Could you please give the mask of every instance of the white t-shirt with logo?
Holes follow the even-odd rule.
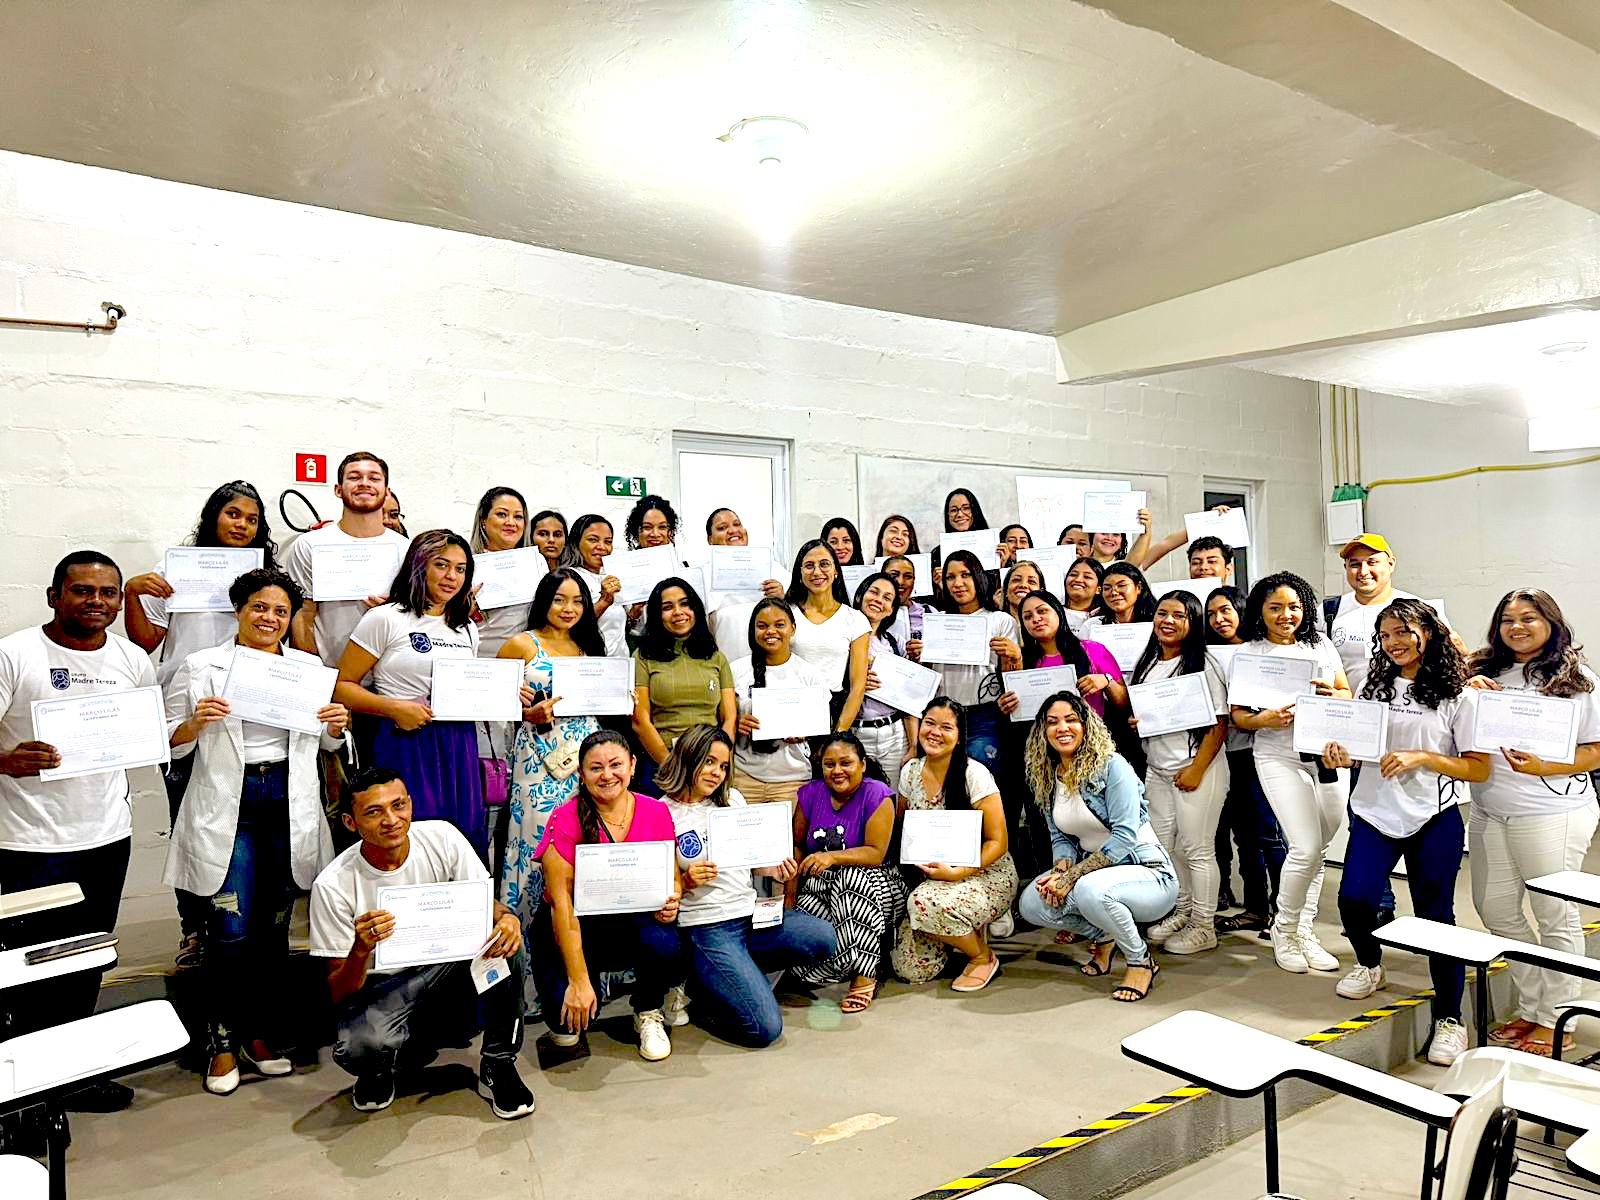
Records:
[[[1584,774],[1543,777],[1514,772],[1500,752],[1490,754],[1491,773],[1489,780],[1473,786],[1473,801],[1477,810],[1498,818],[1553,815],[1596,804],[1591,776]],[[1571,697],[1579,705],[1577,745],[1600,742],[1600,680],[1588,666],[1581,666],[1582,675],[1591,683],[1591,690]],[[1539,688],[1529,681],[1522,666],[1515,664],[1494,678],[1502,690],[1514,692],[1539,692]]]
[[[476,657],[479,632],[471,621],[459,629],[451,628],[442,616],[428,616],[403,612],[396,604],[388,603],[369,610],[359,621],[350,636],[350,642],[378,658],[371,672],[371,690],[382,696],[413,700],[430,697],[433,663],[440,657]]]
[[[129,640],[110,632],[100,650],[74,651],[51,641],[37,625],[0,639],[0,747],[8,751],[21,743],[35,740],[31,705],[34,700],[53,700],[157,685],[156,673],[148,655]],[[126,771],[118,770],[53,781],[0,775],[0,848],[21,851],[64,852],[97,848],[131,836],[131,800]]]
[[[1401,839],[1415,834],[1438,814],[1467,798],[1466,785],[1427,769],[1417,769],[1387,780],[1375,764],[1365,763],[1350,798],[1352,812],[1390,838]],[[1395,699],[1387,703],[1390,711],[1387,744],[1390,751],[1421,751],[1457,757],[1471,742],[1475,693],[1468,689],[1432,710],[1414,699],[1411,681],[1401,677],[1394,680]]]
[[[1148,765],[1166,775],[1173,775],[1187,768],[1195,758],[1190,731],[1176,731],[1143,739]],[[1207,654],[1204,670],[1208,689],[1216,712],[1222,716],[1229,712],[1227,701],[1227,681],[1216,659]],[[1140,683],[1153,683],[1170,679],[1177,675],[1182,664],[1182,655],[1153,663]],[[1197,732],[1203,737],[1207,731],[1203,729]],[[1213,760],[1212,769],[1217,766]]]
[[[1314,645],[1297,641],[1287,646],[1264,639],[1250,642],[1240,647],[1239,653],[1245,655],[1311,659],[1317,665],[1313,678],[1332,682],[1343,668],[1338,653],[1328,638],[1322,636]],[[1254,731],[1253,751],[1258,758],[1266,756],[1299,762],[1299,754],[1293,747],[1293,726],[1285,728],[1262,728]]]
[[[781,744],[770,753],[759,753],[750,748],[748,739],[741,736],[736,743],[735,764],[741,771],[765,783],[805,782],[812,777],[809,745],[803,741],[795,745]],[[831,691],[830,682],[811,664],[792,652],[790,658],[779,666],[767,666],[765,674],[766,686],[778,688],[816,687]],[[754,664],[752,656],[747,655],[732,664],[733,680],[740,716],[751,713],[751,692],[754,685]]]
[[[364,600],[316,601],[314,633],[317,650],[325,665],[336,667],[354,628],[368,610]],[[370,538],[357,538],[343,531],[336,522],[302,533],[291,545],[283,557],[282,567],[302,589],[308,600],[314,599],[313,550],[316,545],[351,544],[374,541]],[[401,562],[409,545],[408,538],[386,528],[377,537],[398,547]]]
[[[1330,637],[1342,663],[1354,696],[1358,699],[1366,678],[1375,644],[1378,618],[1389,602],[1362,604],[1352,591],[1340,597]],[[1389,599],[1417,599],[1414,594],[1395,588]]]
[[[719,869],[715,879],[694,889],[685,890],[680,900],[678,922],[679,926],[690,927],[737,919],[749,918],[754,912],[756,898],[750,867]],[[708,844],[709,815],[713,805],[708,802],[689,804],[669,799],[664,802],[673,818],[679,870],[685,872],[693,865],[716,860]],[[747,803],[736,789],[728,788],[728,807],[743,807]]]
[[[413,821],[409,830],[409,850],[406,860],[394,871],[380,871],[364,858],[359,840],[341,853],[319,873],[311,890],[309,909],[309,953],[318,958],[346,958],[355,946],[354,919],[363,913],[378,910],[378,889],[392,886],[436,884],[489,878],[488,873],[465,837],[446,820]]]

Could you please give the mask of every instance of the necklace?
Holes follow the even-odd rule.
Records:
[[[608,829],[621,833],[625,833],[631,825],[635,805],[633,797],[630,793],[625,816],[620,820],[614,821],[601,812],[601,819]]]

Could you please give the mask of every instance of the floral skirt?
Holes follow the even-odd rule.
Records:
[[[895,974],[913,985],[932,981],[943,971],[950,949],[939,937],[960,937],[983,929],[1009,911],[1018,888],[1018,875],[1009,852],[978,874],[957,882],[926,879],[909,892],[907,919],[900,925],[891,960]]]

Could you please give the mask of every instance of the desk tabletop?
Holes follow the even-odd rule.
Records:
[[[0,1106],[85,1080],[107,1078],[177,1054],[191,1039],[171,1004],[164,1000],[150,1000],[0,1042]]]
[[[69,882],[24,890],[0,895],[0,919],[19,916],[82,902],[83,896],[80,884]]]
[[[35,945],[0,952],[0,990],[92,969],[99,969],[115,964],[117,960],[116,948],[112,947],[75,954],[31,966],[26,963],[25,956],[29,951],[51,943],[40,943]]]
[[[1561,871],[1529,880],[1526,885],[1528,890],[1600,908],[1600,876],[1580,871]]]
[[[1253,1096],[1288,1076],[1301,1078],[1434,1125],[1446,1125],[1459,1107],[1456,1101],[1410,1082],[1209,1013],[1188,1009],[1123,1039],[1122,1050],[1127,1056],[1232,1096]]]
[[[1501,957],[1508,940],[1482,931],[1408,916],[1397,918],[1375,930],[1373,936],[1382,944],[1422,954],[1437,954],[1468,964],[1485,966]]]
[[[1567,1147],[1565,1153],[1568,1164],[1578,1175],[1591,1181],[1600,1182],[1600,1130],[1591,1130],[1578,1138]]]

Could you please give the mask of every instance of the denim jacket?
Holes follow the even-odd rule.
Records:
[[[1142,843],[1137,840],[1139,829],[1147,823],[1148,812],[1143,785],[1131,766],[1119,755],[1113,754],[1103,773],[1082,785],[1081,794],[1086,807],[1111,833],[1100,851],[1116,865],[1137,864],[1171,869],[1165,849],[1156,842]],[[1074,863],[1085,855],[1077,838],[1061,831],[1047,812],[1046,819],[1051,839],[1053,860],[1066,859]]]

